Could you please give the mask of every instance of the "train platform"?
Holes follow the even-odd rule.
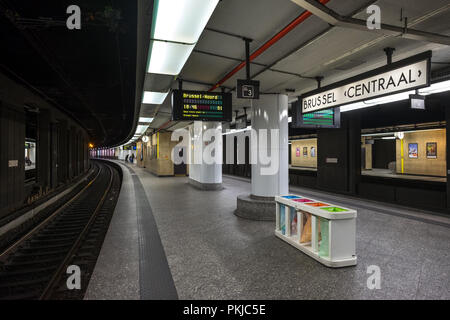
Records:
[[[320,299],[450,299],[450,218],[403,207],[301,188],[290,188],[291,192],[357,209],[356,250],[358,261],[357,266],[337,269],[327,268],[274,236],[275,223],[245,220],[234,215],[237,195],[251,193],[250,179],[223,176],[224,190],[201,191],[188,184],[188,177],[156,177],[146,170],[117,160],[123,170],[123,183],[118,203],[84,299]],[[381,289],[368,289],[368,266],[380,267]]]

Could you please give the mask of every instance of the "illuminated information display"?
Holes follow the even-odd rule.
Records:
[[[293,119],[291,127],[296,128],[340,128],[340,108],[327,109],[309,113],[302,113],[301,110],[302,107],[300,99],[292,104],[292,117]]]
[[[305,114],[302,115],[303,119],[303,124],[306,125],[328,126],[333,126],[334,124],[334,109],[327,109],[329,110],[325,110],[311,113]]]
[[[231,93],[220,93],[195,91],[175,90],[174,89],[172,97],[172,120],[177,121],[206,121],[231,122],[232,116],[232,98]]]

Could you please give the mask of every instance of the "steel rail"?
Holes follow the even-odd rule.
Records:
[[[5,250],[0,254],[0,262],[5,260],[11,253],[45,226],[57,216],[61,212],[65,209],[72,203],[76,200],[95,182],[100,175],[101,169],[100,171],[100,167],[97,175],[81,190],[77,194],[64,204],[53,212],[52,214],[26,234]]]
[[[107,196],[111,189],[114,179],[114,173],[110,165],[104,165],[109,169],[110,173],[110,180],[108,186],[102,196],[96,207],[89,220],[76,240],[64,259],[54,273],[47,286],[42,293],[39,298],[39,300],[45,300],[50,298],[53,289],[56,285],[60,277],[63,272],[65,267],[73,256],[81,244],[83,239],[88,232],[91,226],[98,214],[104,203]]]

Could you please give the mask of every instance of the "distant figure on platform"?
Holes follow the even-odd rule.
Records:
[[[130,162],[133,163],[134,163],[134,155],[133,153],[130,157]]]
[[[128,162],[128,159],[129,155],[126,155],[125,160],[125,162]]]

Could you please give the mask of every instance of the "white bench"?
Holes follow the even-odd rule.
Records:
[[[275,235],[328,267],[342,267],[356,265],[357,261],[355,250],[356,222],[357,212],[354,210],[312,199],[313,198],[294,195],[276,196],[276,226]]]

